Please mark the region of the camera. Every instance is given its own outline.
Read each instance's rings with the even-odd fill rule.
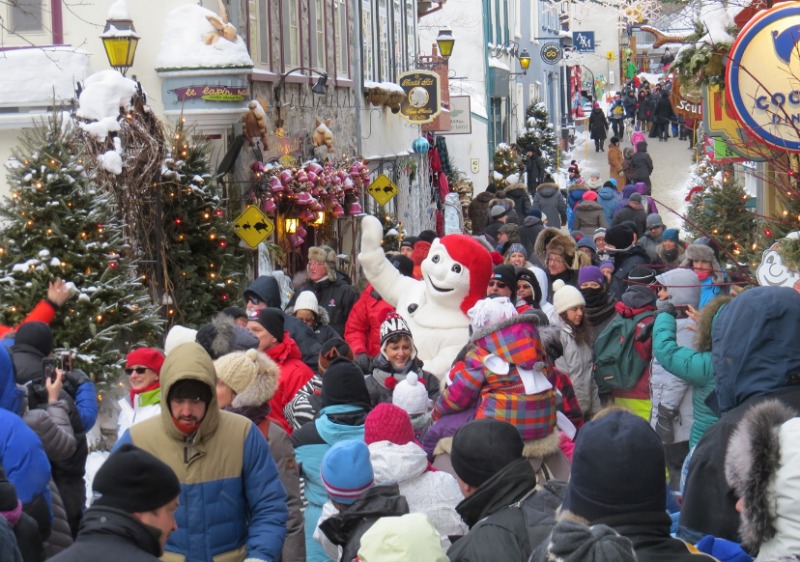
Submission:
[[[61,363],[61,367],[65,373],[72,371],[73,370],[72,351],[61,352],[59,359]]]
[[[61,369],[61,360],[53,358],[43,358],[42,361],[43,371],[45,380],[49,378],[51,382],[55,382],[56,378],[56,369]]]

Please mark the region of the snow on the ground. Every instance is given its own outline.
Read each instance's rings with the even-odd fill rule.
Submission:
[[[92,483],[97,472],[106,460],[110,454],[108,451],[94,451],[89,454],[86,462],[84,479],[86,484],[86,488],[87,492],[86,496],[86,506],[89,507],[92,499]]]
[[[186,4],[175,9],[168,14],[160,49],[155,65],[157,69],[165,69],[223,67],[253,67],[253,62],[241,37],[237,36],[233,42],[220,36],[211,46],[204,43],[204,36],[209,33],[215,33],[216,29],[209,21],[209,17],[220,19],[217,14],[201,6]]]
[[[4,51],[0,60],[0,106],[52,106],[54,98],[58,102],[73,99],[76,83],[85,79],[91,71],[89,53],[73,47],[31,47]]]

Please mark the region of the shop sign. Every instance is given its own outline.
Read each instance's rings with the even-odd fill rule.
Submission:
[[[183,101],[191,99],[200,99],[212,102],[240,102],[245,100],[249,94],[248,87],[231,86],[221,85],[195,85],[178,88],[172,90],[176,95],[179,101]]]
[[[670,94],[670,101],[675,113],[690,119],[701,120],[703,115],[702,95],[700,91],[692,91],[686,88],[682,85],[676,76],[672,82],[672,86]]]
[[[274,223],[260,210],[254,206],[248,206],[245,210],[234,222],[234,232],[247,244],[252,248],[256,248],[259,244],[270,236],[274,230]]]
[[[754,161],[765,161],[765,150],[758,151],[759,141],[753,139],[746,129],[738,122],[729,102],[725,98],[725,94],[719,86],[709,85],[703,89],[703,103],[705,110],[703,114],[703,122],[708,136],[723,139],[728,145],[730,150],[742,157]]]
[[[384,205],[397,195],[398,191],[398,187],[393,183],[389,177],[384,174],[381,174],[368,186],[367,191],[380,205]]]
[[[295,164],[297,160],[301,158],[303,154],[303,143],[307,136],[305,133],[299,132],[290,137],[272,134],[267,136],[267,146],[263,151],[261,161],[268,162],[278,160],[282,165],[291,166]]]
[[[438,133],[444,135],[463,134],[472,134],[471,101],[470,96],[450,96],[450,129]]]
[[[553,65],[558,63],[563,58],[563,51],[561,47],[558,43],[545,43],[539,52],[544,63]]]
[[[575,52],[584,53],[595,52],[595,35],[594,31],[573,31],[573,48]]]
[[[787,2],[759,13],[745,25],[732,45],[726,69],[726,95],[736,118],[754,137],[775,148],[792,152],[800,152],[800,87],[797,82],[800,75],[800,52],[797,47],[800,42],[800,2]]]
[[[436,72],[415,70],[404,73],[399,76],[398,83],[404,90],[405,95],[401,104],[400,113],[407,122],[416,125],[420,125],[432,122],[441,111],[440,77]]]

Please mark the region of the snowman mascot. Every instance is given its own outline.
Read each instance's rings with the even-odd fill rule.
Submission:
[[[381,247],[383,230],[378,218],[366,215],[361,221],[361,249],[359,261],[368,280],[382,297],[406,320],[413,336],[415,346],[426,370],[443,380],[447,375],[456,356],[469,339],[469,322],[467,311],[484,296],[492,272],[491,254],[479,243],[467,235],[453,234],[434,240],[427,257],[421,264],[422,281],[404,276],[390,264]]]
[[[779,240],[774,243],[763,253],[762,260],[756,272],[756,276],[760,286],[780,286],[793,288],[800,293],[800,272],[793,268],[785,264],[780,253],[780,249],[781,245],[794,242],[795,244],[800,238],[800,232],[791,232],[783,239]]]

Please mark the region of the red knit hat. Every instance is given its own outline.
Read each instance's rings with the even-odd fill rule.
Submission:
[[[365,422],[365,441],[368,445],[375,442],[387,440],[397,445],[404,445],[415,440],[414,432],[409,415],[406,411],[390,403],[379,403],[367,416]]]
[[[486,289],[492,273],[493,264],[491,256],[484,246],[469,236],[456,234],[450,234],[440,239],[440,243],[444,245],[450,257],[468,269],[470,276],[469,292],[462,302],[460,308],[464,314],[479,300],[485,297]]]
[[[126,358],[126,368],[136,365],[140,365],[148,368],[155,372],[158,375],[160,375],[160,371],[165,359],[164,355],[157,349],[142,347],[129,352]]]

